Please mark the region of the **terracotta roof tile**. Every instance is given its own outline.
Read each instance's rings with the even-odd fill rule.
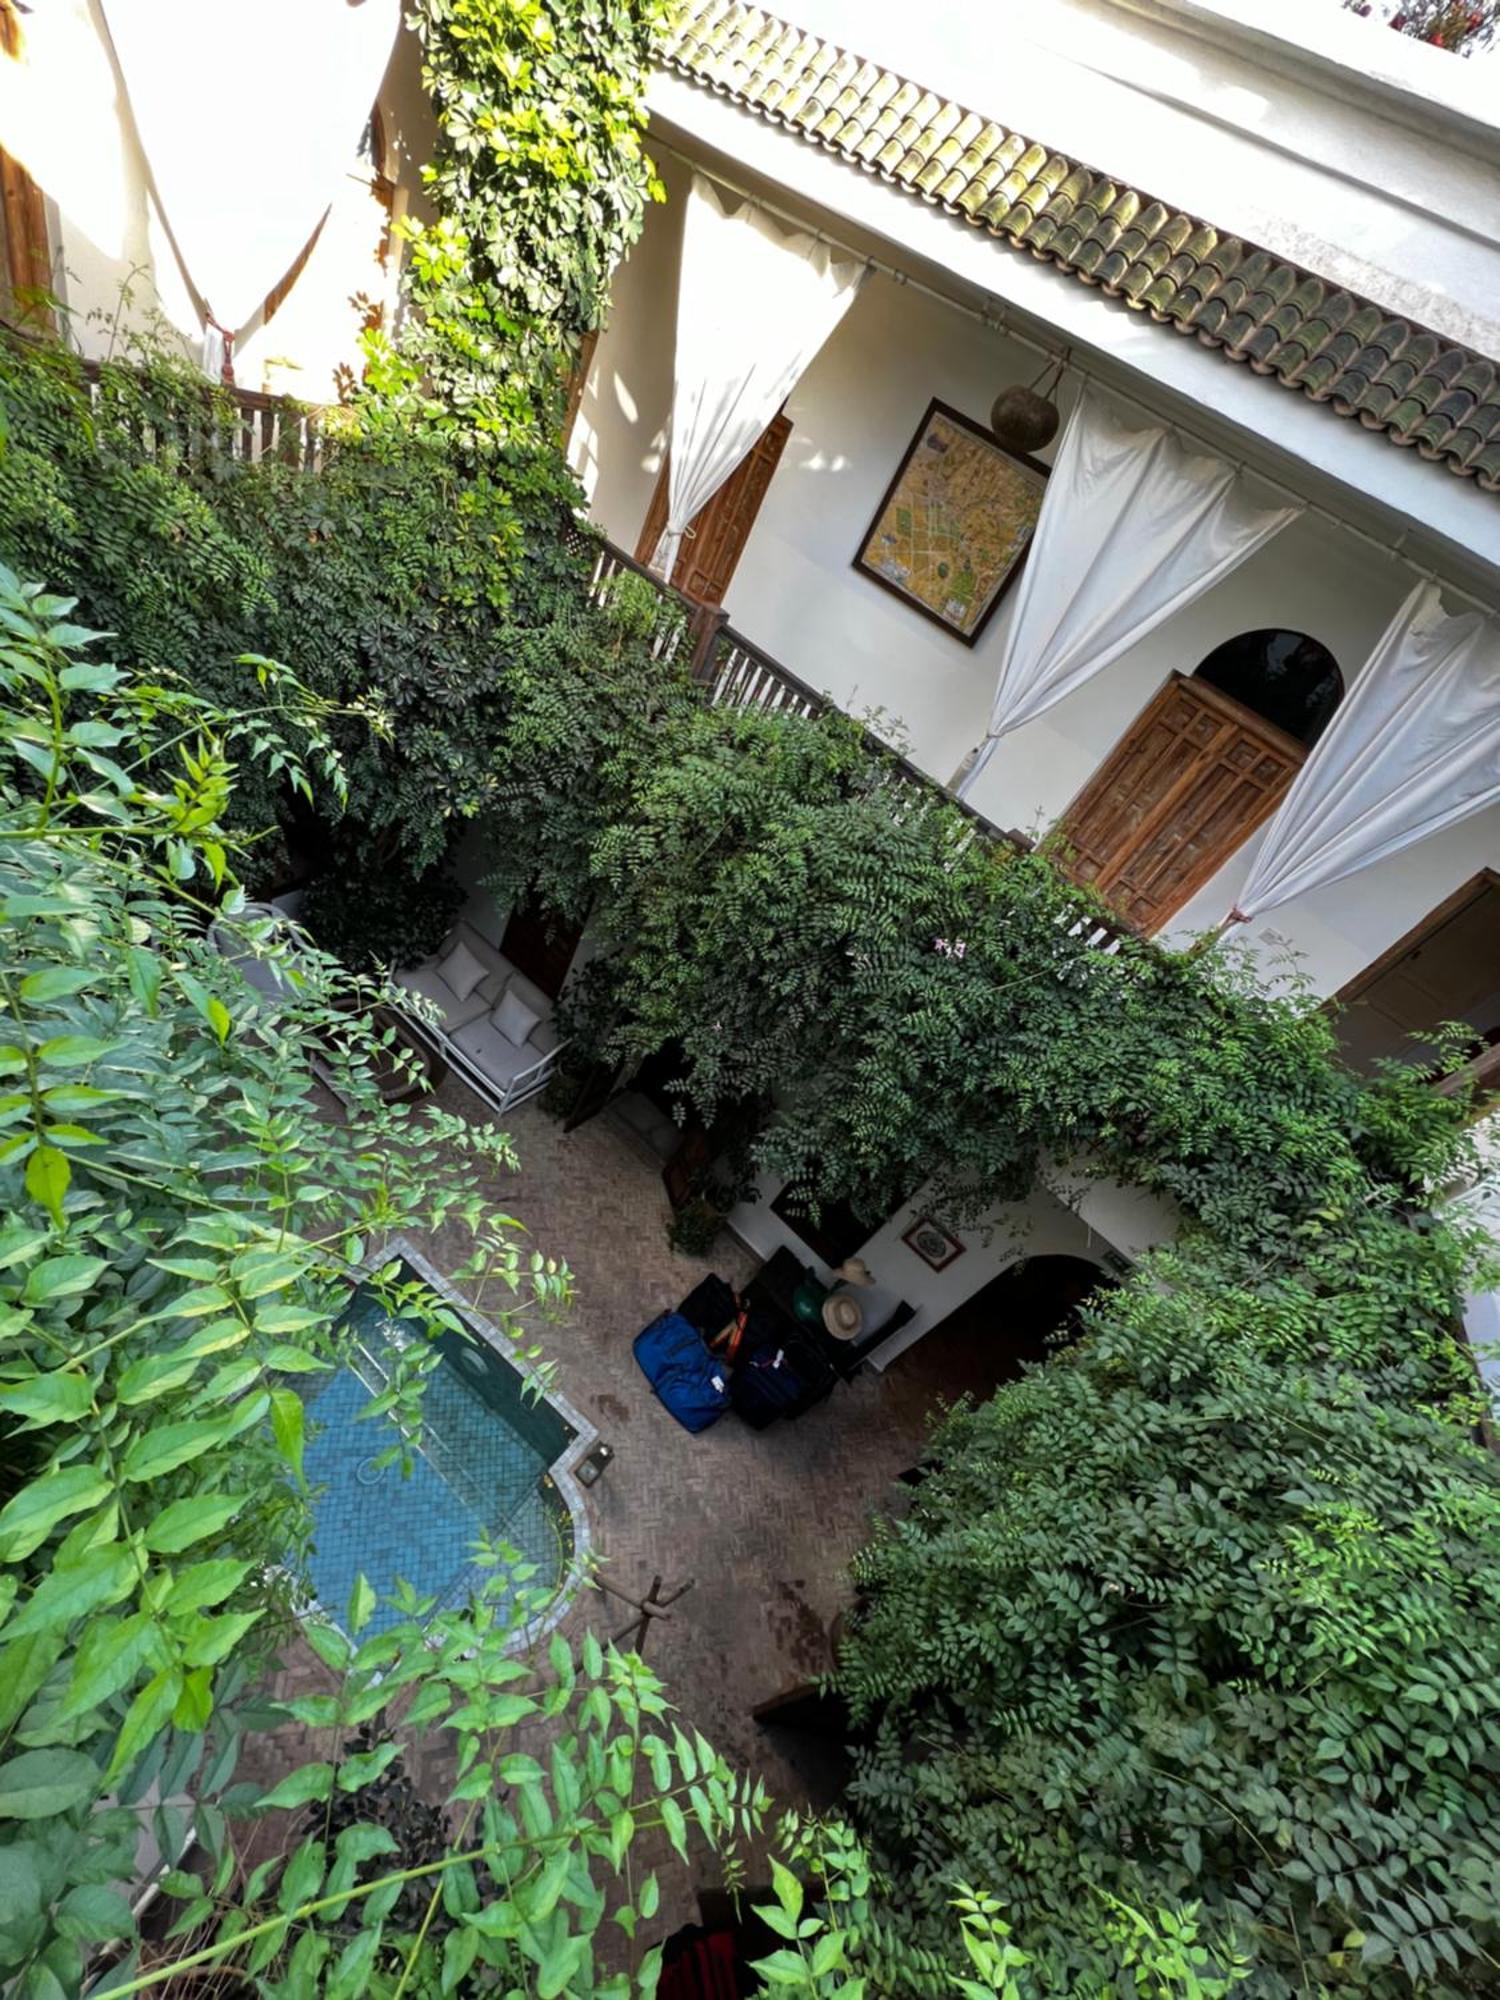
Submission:
[[[1338,286],[1264,248],[1230,236],[965,107],[741,0],[685,0],[662,57],[669,67],[974,225],[1267,377],[1495,491],[1500,491],[1500,367],[1466,347]]]

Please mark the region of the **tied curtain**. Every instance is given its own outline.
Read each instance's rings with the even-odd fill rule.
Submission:
[[[218,338],[240,334],[307,244],[352,165],[399,30],[400,0],[103,0],[109,33],[159,209],[206,327],[206,361]]]
[[[1132,428],[1086,387],[1070,415],[1047,486],[1004,636],[989,729],[956,778],[958,794],[965,797],[985,768],[1000,737],[1045,713],[1230,572],[1298,515],[1295,504],[1266,510],[1252,504],[1237,469],[1213,455],[1189,450],[1165,427]]]
[[[687,527],[753,448],[791,390],[852,303],[864,274],[860,263],[838,259],[829,246],[809,234],[784,230],[748,201],[729,214],[712,184],[695,173],[687,205],[678,303],[673,401],[669,437],[668,518],[652,564],[670,578]]]
[[[1231,920],[1245,921],[1294,898],[1342,879],[1500,801],[1500,621],[1476,611],[1449,617],[1434,583],[1423,581],[1406,598],[1271,821]]]

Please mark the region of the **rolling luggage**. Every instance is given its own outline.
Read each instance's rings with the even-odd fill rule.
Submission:
[[[636,1336],[633,1346],[634,1356],[661,1403],[690,1433],[702,1432],[718,1419],[730,1405],[725,1366],[709,1352],[700,1333],[680,1313],[670,1312],[661,1315]]]
[[[754,1430],[762,1430],[781,1417],[798,1413],[808,1388],[785,1344],[773,1335],[748,1341],[730,1382],[730,1399],[737,1415]]]

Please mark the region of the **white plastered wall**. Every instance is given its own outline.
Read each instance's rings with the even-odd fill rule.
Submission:
[[[49,0],[22,19],[22,60],[0,63],[0,144],[27,169],[49,200],[55,289],[70,311],[73,343],[90,358],[119,351],[118,329],[153,330],[196,359],[202,338],[198,316],[150,191],[149,175],[115,66],[97,0]],[[313,403],[336,399],[339,368],[360,366],[358,339],[362,316],[350,297],[360,291],[394,309],[396,259],[383,271],[376,257],[383,221],[364,162],[353,159],[306,267],[269,326],[252,325],[239,342],[235,370],[240,387],[294,394]],[[421,209],[418,172],[431,150],[432,112],[420,85],[420,53],[412,35],[400,34],[378,96],[397,188],[396,212]],[[279,120],[317,115],[317,99],[290,80],[284,98],[265,107],[265,143],[274,147]]]
[[[877,273],[787,402],[794,429],[728,593],[733,623],[774,657],[853,712],[877,711],[877,725],[943,781],[984,729],[1008,607],[1004,603],[971,650],[854,570],[850,563],[931,396],[982,420],[999,388],[1037,373],[1036,355],[960,311]],[[1000,825],[1037,832],[1057,817],[1172,671],[1191,673],[1214,646],[1242,631],[1277,625],[1305,631],[1327,645],[1352,680],[1413,580],[1407,567],[1315,515],[1307,515],[1050,714],[1003,740],[971,801]],[[617,544],[633,549],[658,470],[670,407],[672,339],[685,169],[670,156],[664,163],[670,194],[617,279],[611,322],[599,345],[572,444],[595,517]],[[1293,954],[1318,993],[1334,992],[1483,865],[1500,865],[1500,811],[1491,812],[1318,894],[1266,915],[1244,942],[1267,963]],[[1172,923],[1171,937],[1209,926],[1228,912],[1254,851],[1248,842]]]
[[[858,1251],[875,1280],[875,1290],[861,1295],[869,1307],[869,1323],[878,1325],[901,1300],[916,1308],[912,1319],[871,1357],[882,1369],[1010,1265],[1023,1258],[1057,1254],[1076,1256],[1100,1264],[1119,1246],[1040,1186],[1025,1201],[999,1207],[982,1223],[953,1230],[964,1251],[940,1271],[934,1270],[900,1239],[927,1210],[922,1192],[887,1219]],[[770,1207],[779,1183],[766,1177],[758,1186],[756,1200],[736,1205],[729,1217],[730,1226],[749,1247],[764,1258],[786,1246],[827,1284],[835,1281],[830,1270]],[[1152,1239],[1160,1241],[1168,1231],[1165,1225]]]

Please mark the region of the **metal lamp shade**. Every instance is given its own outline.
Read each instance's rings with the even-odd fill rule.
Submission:
[[[1062,420],[1057,406],[1030,386],[1016,385],[1002,391],[993,404],[990,417],[990,428],[997,441],[1007,448],[1024,453],[1034,453],[1049,444],[1057,434]]]

